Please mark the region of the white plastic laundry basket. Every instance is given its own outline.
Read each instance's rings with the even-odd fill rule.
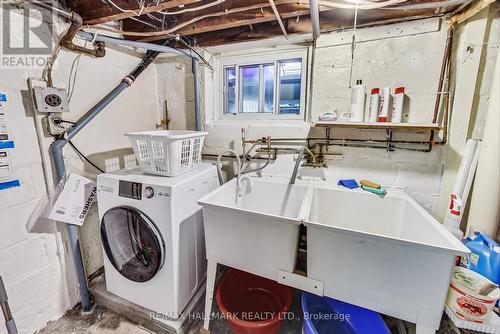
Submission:
[[[201,156],[204,139],[208,132],[190,131],[158,130],[160,131],[151,131],[131,133],[126,134],[131,141],[136,157],[143,172],[153,174],[167,176],[176,176],[189,171],[196,167],[201,161]]]

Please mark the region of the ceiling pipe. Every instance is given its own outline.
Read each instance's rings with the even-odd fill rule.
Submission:
[[[274,15],[275,15],[279,25],[282,31],[284,36],[288,39],[288,34],[286,30],[283,22],[279,12],[274,2],[274,0],[269,0],[269,2],[273,11]]]
[[[200,59],[198,55],[179,49],[157,44],[135,41],[112,37],[95,33],[91,33],[82,31],[76,32],[76,37],[89,41],[95,40],[95,41],[104,43],[137,48],[165,53],[168,53]]]
[[[312,26],[313,38],[316,40],[320,35],[320,28],[319,9],[319,5],[318,0],[309,0],[310,11],[311,21]]]
[[[64,36],[60,39],[59,45],[70,51],[76,52],[100,58],[106,55],[104,42],[94,41],[95,48],[91,49],[76,45],[73,43],[73,39],[78,31],[82,28],[83,24],[83,20],[80,15],[72,11],[68,11],[58,8],[46,3],[36,0],[29,0],[28,3],[47,10],[58,15],[67,19],[70,21],[70,25],[67,31]]]
[[[76,52],[100,58],[104,57],[106,53],[105,48],[104,42],[98,41],[94,41],[95,49],[90,49],[77,45],[73,43],[73,39],[77,33],[81,28],[83,24],[83,20],[80,15],[74,12],[71,12],[72,16],[70,20],[71,24],[66,33],[60,41],[60,45],[66,49],[70,51]]]

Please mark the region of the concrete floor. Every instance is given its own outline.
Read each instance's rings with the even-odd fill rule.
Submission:
[[[80,309],[76,308],[68,312],[61,318],[55,321],[48,323],[47,326],[38,332],[40,334],[82,334],[86,333],[97,334],[147,334],[156,333],[132,322],[126,318],[102,306],[97,305],[93,313],[86,316],[81,316]],[[301,334],[302,322],[299,294],[295,292],[292,310],[296,316],[294,319],[284,321],[283,327],[281,329],[279,334]],[[441,329],[435,334],[472,334],[478,332],[466,331],[460,332],[451,322],[448,317],[444,314]],[[226,321],[220,319],[211,321],[211,334],[232,334]],[[187,334],[198,334],[201,324],[194,329]],[[218,307],[214,304],[212,311],[218,313]],[[389,319],[388,324],[392,323]],[[392,333],[398,333],[393,330]],[[411,329],[409,333],[414,332]]]
[[[54,333],[61,334],[81,334],[85,333],[100,334],[120,333],[141,334],[150,334],[154,332],[137,325],[122,316],[107,309],[102,306],[97,305],[92,313],[86,316],[82,316],[79,307],[67,312],[64,316],[57,320],[48,323],[47,326],[38,332],[40,334],[50,334]]]

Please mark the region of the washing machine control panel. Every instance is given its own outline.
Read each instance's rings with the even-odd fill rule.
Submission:
[[[141,200],[142,192],[142,185],[141,183],[131,182],[120,180],[119,183],[119,196],[138,200]]]

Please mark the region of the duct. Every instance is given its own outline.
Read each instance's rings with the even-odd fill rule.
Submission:
[[[54,164],[56,175],[56,181],[60,182],[64,180],[66,175],[63,153],[64,146],[100,112],[119,95],[122,91],[131,86],[135,80],[147,67],[158,56],[159,52],[148,52],[141,62],[130,74],[123,78],[119,85],[116,87],[76,122],[66,133],[65,138],[56,140],[50,147],[51,156]],[[67,224],[67,229],[69,241],[73,256],[77,277],[82,307],[83,311],[89,311],[92,306],[88,289],[86,277],[80,247],[78,235],[78,226]]]

